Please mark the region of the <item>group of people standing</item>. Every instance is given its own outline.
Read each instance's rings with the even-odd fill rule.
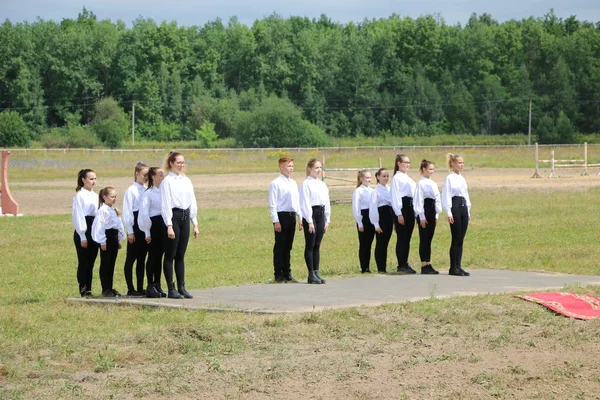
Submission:
[[[81,297],[91,296],[94,264],[100,250],[100,278],[103,297],[118,297],[122,295],[113,287],[114,271],[117,257],[122,241],[127,238],[127,252],[124,269],[128,297],[146,297],[193,298],[185,287],[185,255],[190,234],[190,220],[193,227],[194,237],[198,237],[197,204],[191,180],[184,175],[185,163],[183,154],[171,151],[167,156],[163,167],[149,167],[140,161],[134,168],[134,183],[125,191],[122,212],[116,207],[117,193],[113,187],[107,186],[95,194],[96,172],[90,169],[82,169],[78,174],[76,194],[73,200],[72,219],[75,230],[74,239],[78,260],[77,278]],[[161,268],[167,283],[167,293],[161,287]],[[136,263],[136,286],[133,280],[133,267]],[[174,269],[177,282],[177,287],[172,279]],[[144,290],[144,273],[148,284]]]
[[[370,188],[372,177],[368,170],[357,171],[357,187],[352,194],[352,210],[357,226],[359,242],[359,259],[362,273],[370,273],[370,265],[372,242],[376,239],[375,258],[378,272],[386,273],[388,244],[395,229],[397,239],[396,243],[397,273],[406,274],[415,274],[416,272],[409,263],[410,244],[415,224],[418,225],[420,242],[419,253],[421,264],[421,274],[440,274],[431,264],[431,245],[439,216],[443,208],[446,212],[451,232],[450,258],[449,275],[460,276],[470,276],[462,267],[463,243],[470,219],[471,204],[466,181],[461,174],[465,161],[460,155],[447,154],[447,166],[451,171],[444,181],[441,194],[436,184],[431,178],[435,170],[434,162],[422,160],[419,169],[422,176],[417,184],[406,174],[411,164],[408,156],[400,154],[395,158],[394,173],[389,186],[390,178],[389,171],[381,167],[375,174],[377,185],[375,189]]]
[[[185,256],[192,224],[194,237],[198,237],[197,204],[191,180],[185,176],[185,161],[182,153],[170,152],[167,156],[163,168],[149,167],[140,161],[134,168],[134,183],[125,191],[122,212],[116,207],[117,191],[109,185],[95,194],[96,174],[91,168],[79,171],[73,207],[74,242],[78,259],[77,277],[81,296],[91,296],[94,264],[100,250],[100,278],[103,297],[117,297],[122,295],[114,288],[113,281],[116,259],[123,240],[128,239],[124,271],[128,297],[143,297],[193,298],[185,287]],[[411,164],[408,156],[400,154],[396,157],[393,177],[386,168],[380,168],[375,174],[378,186],[371,188],[372,174],[365,169],[357,173],[357,187],[352,194],[352,209],[358,232],[360,265],[362,273],[369,273],[372,244],[375,239],[375,259],[378,272],[386,273],[388,244],[395,229],[396,237],[397,273],[416,274],[409,262],[410,243],[415,222],[418,226],[420,239],[421,274],[438,274],[431,264],[431,245],[438,218],[443,208],[447,215],[452,235],[449,275],[470,276],[461,265],[463,244],[469,221],[471,205],[466,181],[461,174],[464,164],[462,156],[447,154],[447,165],[451,171],[444,182],[441,195],[436,183],[431,180],[436,167],[431,161],[423,160],[420,165],[421,179],[417,184],[406,174]],[[276,282],[299,282],[292,276],[290,258],[297,224],[305,239],[304,257],[308,272],[307,283],[322,284],[326,282],[320,274],[320,245],[330,224],[331,208],[328,187],[322,179],[322,163],[314,157],[306,163],[306,178],[299,187],[293,177],[294,159],[281,156],[279,163],[280,175],[269,184],[269,205],[275,240],[273,251],[274,278]],[[167,293],[161,288],[161,269],[167,284]],[[144,274],[148,284],[144,290]],[[134,263],[136,274],[133,280]]]
[[[357,186],[352,195],[352,211],[357,227],[359,242],[359,259],[362,273],[371,273],[370,264],[373,240],[375,240],[375,259],[378,272],[387,273],[387,249],[394,229],[397,237],[396,245],[397,273],[412,274],[417,273],[409,263],[410,243],[415,224],[419,225],[421,274],[440,274],[431,264],[431,246],[438,218],[443,208],[447,214],[452,235],[449,274],[456,276],[470,276],[462,267],[462,255],[463,243],[470,219],[471,204],[466,181],[461,174],[464,164],[463,157],[453,154],[447,154],[447,165],[451,171],[444,182],[441,195],[436,183],[431,179],[436,167],[431,161],[423,160],[419,169],[423,178],[416,184],[407,174],[410,164],[409,156],[398,154],[395,160],[393,177],[386,168],[380,168],[375,174],[378,186],[371,188],[372,176],[368,170],[359,170],[357,176]],[[269,184],[269,207],[274,229],[275,242],[273,250],[274,282],[298,282],[291,274],[290,258],[297,222],[305,238],[304,258],[308,271],[308,284],[326,283],[319,274],[320,244],[329,225],[331,212],[328,188],[320,178],[322,174],[322,163],[313,157],[306,165],[306,178],[299,188],[292,176],[294,169],[294,159],[282,156],[279,160],[280,175]]]

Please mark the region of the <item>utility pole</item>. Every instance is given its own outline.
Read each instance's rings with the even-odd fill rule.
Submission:
[[[528,137],[528,145],[531,145],[531,132],[532,108],[532,101],[530,98],[529,107],[529,118]]]
[[[135,131],[135,121],[134,123],[135,115],[135,101],[133,101],[132,104],[132,122],[131,120],[132,125],[132,129],[131,133],[132,137],[132,149],[135,145],[135,141],[134,139]]]

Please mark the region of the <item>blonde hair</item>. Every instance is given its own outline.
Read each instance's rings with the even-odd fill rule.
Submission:
[[[453,165],[457,162],[458,158],[462,158],[463,157],[457,154],[447,153],[446,159],[448,168],[451,169],[453,169]]]
[[[403,161],[403,159],[408,158],[406,155],[402,154],[397,154],[396,158],[395,159],[394,172],[394,176],[399,170],[399,168],[398,163]]]
[[[111,191],[112,192],[115,192],[116,195],[116,190],[112,187],[108,186],[100,190],[99,195],[99,203],[98,208],[100,208],[105,202],[104,197],[109,195]],[[112,207],[115,211],[118,216],[120,216],[120,212],[118,208],[113,205]]]
[[[310,175],[310,171],[314,166],[316,163],[317,162],[321,162],[316,158],[312,158],[307,162],[306,169],[306,176],[308,176]]]
[[[137,163],[134,170],[134,181],[137,181],[137,174],[146,169],[149,167],[145,163],[140,161],[140,162]]]
[[[361,186],[362,182],[362,180],[366,175],[367,173],[371,174],[370,173],[369,171],[365,169],[360,169],[362,170],[358,170],[357,175],[357,188]]]
[[[173,170],[172,169],[171,163],[174,163],[177,157],[180,156],[184,156],[180,153],[175,151],[170,151],[167,155],[164,162],[163,171],[169,172]]]

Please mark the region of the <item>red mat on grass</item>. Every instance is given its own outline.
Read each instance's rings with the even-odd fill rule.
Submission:
[[[596,318],[600,318],[600,299],[591,295],[566,292],[546,292],[544,293],[535,293],[523,295],[515,295],[517,297],[540,304],[556,312],[568,317],[576,319],[588,320]]]

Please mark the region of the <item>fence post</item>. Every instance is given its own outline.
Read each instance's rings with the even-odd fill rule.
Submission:
[[[588,159],[587,154],[588,156],[587,147],[587,142],[584,142],[584,170],[581,174],[581,176],[588,176],[589,174],[587,170],[588,168]]]
[[[541,178],[540,174],[538,173],[539,155],[538,148],[538,144],[536,141],[535,146],[535,171],[533,176],[531,177],[534,178]]]
[[[549,176],[549,178],[556,178],[557,176],[555,173],[555,163],[554,150],[552,150],[551,153],[551,172]]]

